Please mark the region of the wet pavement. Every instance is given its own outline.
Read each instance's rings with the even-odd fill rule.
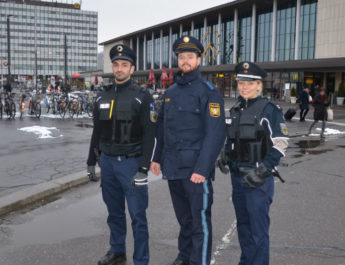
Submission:
[[[307,122],[299,122],[297,118],[288,123],[288,129],[291,136],[287,156],[282,159],[279,170],[286,183],[276,182],[274,201],[271,208],[271,264],[308,265],[344,265],[345,255],[345,176],[343,163],[345,155],[345,135],[337,132],[345,132],[345,110],[334,108],[335,121],[327,123],[328,132],[323,140],[319,136],[321,124],[317,124],[313,135],[305,135],[311,123],[312,111],[308,113]],[[98,183],[88,183],[32,206],[0,218],[0,265],[42,265],[59,265],[96,264],[98,259],[108,250],[109,233],[106,223],[106,209],[103,203]],[[9,122],[0,120],[0,138],[9,140],[0,142],[1,163],[0,168],[1,184],[12,188],[0,188],[0,196],[21,189],[27,185],[43,182],[71,172],[85,169],[85,164],[92,127],[92,119],[70,120],[63,121],[45,118],[34,122],[30,119],[17,120]],[[173,211],[166,181],[150,176],[148,217],[150,233],[151,265],[167,265],[176,257],[178,227]],[[229,176],[222,175],[217,169],[214,185],[213,224],[213,265],[237,265],[240,254],[236,231],[236,220],[231,200],[231,188]],[[16,130],[34,124],[49,127],[55,127],[59,130],[52,135],[57,138],[41,139],[36,135]],[[133,242],[129,219],[128,221],[127,251],[128,265],[133,265],[132,260]],[[281,104],[285,111],[289,104]],[[232,102],[226,102],[226,107],[230,106]]]

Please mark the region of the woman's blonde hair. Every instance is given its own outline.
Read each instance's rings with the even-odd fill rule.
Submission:
[[[258,86],[257,93],[257,95],[262,95],[263,88],[263,84],[262,80],[256,80],[258,84],[259,88]]]

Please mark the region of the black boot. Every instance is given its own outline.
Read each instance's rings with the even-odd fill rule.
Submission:
[[[98,265],[120,265],[125,264],[126,260],[126,255],[124,254],[115,254],[109,251],[108,251],[105,256],[104,256],[98,261]]]
[[[183,261],[177,258],[174,262],[169,265],[189,265],[189,263]]]

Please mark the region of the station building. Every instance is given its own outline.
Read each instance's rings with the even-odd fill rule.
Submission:
[[[75,73],[97,69],[97,54],[98,42],[97,38],[98,24],[98,13],[93,11],[88,11],[82,10],[79,3],[71,0],[59,1],[21,0],[0,0],[0,73],[2,79],[7,78],[9,69],[8,65],[10,62],[10,72],[12,77],[12,81],[19,82],[26,80],[33,80],[37,74],[37,79],[43,82],[48,79],[63,78],[65,73],[70,77]],[[10,60],[8,60],[8,49],[10,49]]]
[[[199,39],[206,49],[200,69],[203,76],[217,86],[225,97],[231,97],[236,95],[235,87],[234,68],[237,62],[246,61],[256,62],[268,72],[268,76],[265,80],[265,88],[264,93],[269,97],[274,97],[282,99],[289,97],[291,88],[295,87],[300,91],[305,84],[313,90],[316,84],[335,94],[340,86],[345,83],[345,1],[341,0],[237,0],[217,6],[111,39],[100,44],[104,46],[104,77],[112,78],[111,62],[108,55],[112,46],[119,43],[131,46],[137,53],[137,57],[135,77],[140,84],[148,81],[149,69],[153,69],[158,80],[163,67],[172,68],[177,73],[177,60],[172,50],[172,44],[180,36],[189,34]]]

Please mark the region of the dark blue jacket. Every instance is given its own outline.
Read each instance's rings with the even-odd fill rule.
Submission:
[[[300,109],[309,109],[309,95],[310,95],[308,91],[303,90],[300,95],[299,97],[300,105]]]
[[[161,164],[162,173],[164,178],[169,180],[190,178],[193,173],[197,173],[207,178],[213,178],[216,159],[224,143],[226,134],[224,111],[224,103],[219,91],[201,77],[200,71],[197,70],[185,75],[177,77],[176,83],[169,87],[165,94],[163,103],[158,117],[157,142],[154,150],[153,161]]]

